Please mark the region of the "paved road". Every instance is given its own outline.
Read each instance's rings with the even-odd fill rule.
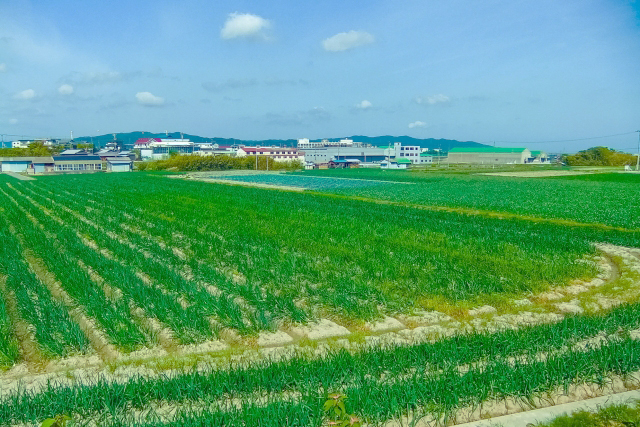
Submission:
[[[2,172],[5,174],[19,180],[24,180],[26,181],[33,180],[35,179],[29,176],[23,175],[13,172]]]

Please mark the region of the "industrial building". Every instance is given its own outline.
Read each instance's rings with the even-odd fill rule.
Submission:
[[[196,149],[195,144],[188,139],[177,139],[144,138],[138,139],[134,145],[134,148],[140,150],[140,155],[142,160],[155,160],[167,158],[171,153],[186,154],[193,154]]]
[[[422,149],[420,146],[404,146],[399,142],[395,142],[394,144],[384,148],[385,155],[389,158],[400,159],[404,158],[409,160],[413,164],[418,164],[422,163],[420,153],[421,155]]]
[[[528,162],[529,163],[550,163],[550,159],[546,152],[538,150],[532,150],[531,152],[531,156]]]
[[[300,151],[296,148],[290,147],[239,147],[236,152],[236,157],[255,156],[261,157],[262,156],[270,158],[275,161],[283,162],[288,161],[294,161],[299,160],[304,162],[305,158],[305,152]]]
[[[339,141],[329,141],[325,139],[319,142],[311,142],[308,138],[298,139],[297,147],[305,153],[304,160],[316,164],[327,164],[333,160],[357,159],[364,163],[371,162],[380,162],[388,157],[383,148],[357,142],[350,139],[343,139]]]
[[[531,151],[526,148],[514,148],[488,147],[455,147],[449,150],[448,155],[448,163],[493,165],[498,164],[526,164],[531,157]]]
[[[417,162],[415,162],[416,164],[425,165],[431,165],[433,162],[434,156],[425,152],[421,152]]]

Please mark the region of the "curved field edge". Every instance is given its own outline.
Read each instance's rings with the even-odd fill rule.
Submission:
[[[485,300],[478,299],[471,301],[458,301],[458,304],[452,304],[445,299],[441,297],[424,296],[418,299],[418,307],[430,309],[437,308],[450,314],[460,314],[466,312],[466,310],[471,309],[481,303],[487,302],[497,306],[500,311],[511,303],[512,295],[506,295],[503,293],[496,293],[491,297],[483,299]],[[170,212],[175,216],[171,217],[168,216],[166,210],[161,213],[150,212],[139,207],[141,206],[139,200],[136,209],[141,210],[140,216],[136,217],[139,212],[134,212],[134,216],[132,218],[131,213],[126,213],[126,217],[122,220],[133,218],[143,224],[151,218],[154,222],[152,228],[157,226],[162,223],[165,223],[167,227],[173,228],[170,235],[163,235],[157,236],[166,239],[170,243],[176,243],[174,229],[176,222],[176,212]],[[108,204],[103,204],[104,211],[102,211],[99,202],[99,195],[103,193],[97,184],[101,182],[97,180],[92,183],[92,189],[87,189],[87,193],[91,196],[80,196],[79,199],[81,203],[85,199],[85,205],[88,201],[93,206],[91,210],[87,209],[87,212],[99,212],[101,213],[94,218],[97,220],[105,220],[110,223],[113,219],[113,217],[117,218],[118,206],[110,206],[111,209],[107,209]],[[532,230],[538,234],[547,232],[548,236],[548,240],[554,247],[562,242],[556,233],[557,229],[551,229],[551,232],[547,229],[534,229],[529,229],[520,230],[518,235],[524,237],[528,236]],[[570,242],[569,245],[579,242],[584,247],[588,246],[587,238],[592,237],[591,235],[586,236],[575,233],[566,236],[565,239]],[[501,222],[495,221],[487,221],[483,222],[473,222],[471,228],[472,233],[476,233],[474,237],[483,237],[484,232],[481,227],[479,231],[474,229],[479,225],[482,226],[501,224]],[[23,191],[28,190],[32,192],[35,190],[33,185],[17,185],[8,185],[9,189],[19,188]],[[190,209],[196,199],[185,199],[185,194],[183,193],[177,192],[180,197],[177,202],[188,202],[187,205]],[[125,193],[121,193],[122,207],[126,209],[128,201],[127,196],[132,197]],[[434,217],[441,221],[439,225],[443,223],[443,218],[450,221],[453,218],[458,218],[458,215],[446,215],[443,217]],[[353,330],[353,318],[345,318],[347,319],[338,318]],[[526,248],[536,250],[536,242],[529,241],[522,244]],[[231,196],[238,198],[243,195],[246,199],[247,195],[241,192],[239,193],[230,192]],[[571,310],[576,309],[575,304],[571,304],[570,298],[567,302],[566,307]],[[360,205],[356,203],[354,208],[353,204],[347,206],[353,211],[356,211]],[[71,186],[78,194],[79,187],[76,182]],[[141,181],[137,182],[134,179],[134,183],[148,184],[153,182],[151,181]],[[476,256],[470,259],[471,262],[476,262],[481,259]],[[402,247],[402,242],[391,241],[398,247]],[[501,247],[497,248],[498,253],[502,255],[502,251],[506,246]],[[271,198],[271,203],[274,203],[273,195],[269,194],[265,197]],[[255,192],[249,192],[248,196],[252,198],[255,196]],[[475,249],[479,247],[476,245],[471,247],[472,252],[478,253],[472,249]],[[245,271],[239,271],[239,273],[248,276]],[[351,216],[352,221],[355,221],[359,219]],[[44,183],[40,182],[38,186],[42,187]],[[149,191],[150,187],[145,187],[145,191]],[[555,304],[564,304],[561,300]],[[543,313],[536,313],[541,315],[541,317],[545,317]],[[239,249],[247,249],[247,246],[244,246]],[[238,271],[237,266],[233,266],[236,271]],[[231,199],[223,199],[223,202],[230,200]],[[222,192],[218,189],[217,195]],[[518,223],[516,223],[515,228],[519,227]],[[355,330],[359,329],[357,323],[356,326]],[[313,209],[307,209],[307,213]],[[201,232],[198,228],[195,232]],[[316,203],[312,208],[318,206]],[[427,216],[423,218],[434,218]],[[196,185],[196,189],[201,190]],[[109,200],[109,205],[113,203]],[[72,220],[72,216],[67,217]],[[81,248],[80,251],[87,250]],[[208,248],[204,248],[205,253]],[[530,269],[526,272],[530,274]],[[337,313],[333,313],[334,318]],[[125,209],[125,211],[132,212],[129,210]],[[291,208],[288,205],[286,209]],[[407,211],[403,210],[401,211],[404,213]],[[309,242],[310,246],[312,243],[310,240]],[[361,326],[367,326],[360,323]],[[19,190],[16,195],[20,194]],[[555,309],[551,306],[552,311]],[[582,310],[584,308],[579,308],[577,309]],[[46,184],[43,188],[47,188]],[[66,202],[70,201],[67,199],[66,201],[62,200]],[[395,211],[391,211],[391,213],[395,213]],[[85,229],[82,233],[86,233]],[[525,271],[527,266],[524,266]],[[412,220],[416,219],[414,216]],[[40,191],[37,187],[36,190]],[[84,180],[86,177],[82,177]],[[53,186],[49,186],[51,189]],[[66,192],[68,190],[62,190]],[[52,206],[53,209],[56,206]],[[294,259],[296,262],[298,259]],[[284,276],[280,276],[281,279]],[[589,250],[592,251],[591,247]],[[283,210],[278,211],[282,212]],[[177,239],[181,240],[182,238]],[[445,329],[449,330],[450,328]]]
[[[313,176],[394,180],[417,184],[410,186],[389,184],[362,188],[356,184],[351,188],[342,188],[319,190],[325,192],[419,205],[474,209],[493,212],[501,212],[528,216],[631,229],[640,229],[640,217],[636,214],[640,208],[640,179],[637,175],[601,174],[576,177],[520,178],[453,174],[425,171],[381,171],[352,169],[354,170],[308,171],[297,173],[303,176]]]
[[[116,198],[129,198],[128,204],[141,206],[141,217],[193,233],[199,232],[195,227],[188,228],[182,223],[186,220],[207,224],[224,237],[244,238],[264,246],[273,246],[278,252],[278,257],[294,258],[299,272],[304,268],[316,270],[306,259],[322,262],[322,257],[328,255],[336,271],[343,266],[333,262],[341,258],[349,261],[344,267],[350,268],[342,275],[363,276],[355,266],[356,260],[361,268],[377,269],[381,266],[411,263],[411,267],[421,269],[426,264],[424,259],[401,257],[421,244],[423,252],[435,244],[440,246],[433,250],[455,252],[460,255],[457,261],[464,262],[462,248],[479,259],[486,252],[496,253],[508,248],[514,249],[505,251],[516,256],[518,251],[522,251],[521,257],[513,262],[530,272],[536,269],[525,267],[533,251],[537,256],[574,248],[583,253],[593,253],[585,240],[556,233],[557,229],[519,230],[520,225],[504,221],[484,222],[453,215],[416,214],[410,210],[378,207],[351,201],[338,205],[333,201],[327,201],[310,196],[293,197],[290,193],[283,195],[256,191],[252,189],[228,189],[222,186],[209,190],[205,185],[169,187],[152,185],[155,180],[142,180],[138,184],[145,187],[145,194],[135,194],[136,200],[131,200],[132,194],[125,188]],[[517,269],[513,267],[506,269],[487,258],[493,283],[487,285],[505,288],[495,269],[501,269],[506,273],[515,273]],[[395,267],[396,278],[378,279],[370,272],[375,281],[392,280],[399,282],[416,277],[406,277],[406,272]],[[426,277],[417,277],[418,281],[432,279],[437,270],[424,272]],[[257,276],[256,280],[265,283],[275,278]],[[451,260],[444,259],[439,266],[447,268]],[[416,242],[414,237],[426,233],[424,240]],[[195,205],[206,212],[192,212]],[[473,275],[474,267],[466,262],[466,266]],[[520,282],[527,281],[524,274],[519,274]],[[338,280],[349,282],[351,278],[344,277]],[[346,211],[337,217],[337,209]],[[460,299],[460,291],[451,294]],[[542,279],[553,283],[553,277]],[[274,261],[270,268],[279,268]],[[557,261],[549,259],[547,265]],[[114,209],[110,209],[109,215],[113,215]]]
[[[226,413],[257,422],[252,411],[257,407],[271,407],[273,422],[283,422],[292,414],[289,410],[299,406],[308,417],[303,425],[318,425],[315,416],[326,393],[338,390],[348,394],[350,407],[369,422],[379,422],[408,415],[454,416],[461,408],[475,407],[491,400],[514,398],[524,402],[580,384],[594,384],[604,387],[614,381],[628,381],[622,388],[633,388],[639,386],[640,350],[640,304],[624,305],[599,316],[573,316],[553,325],[541,325],[512,331],[454,336],[437,342],[406,346],[326,350],[319,355],[297,355],[281,360],[267,360],[227,365],[223,368],[216,366],[154,375],[141,371],[140,376],[124,382],[102,376],[78,379],[77,385],[49,383],[40,391],[19,391],[0,396],[0,422],[10,424],[36,421],[54,413],[69,413],[81,418],[92,418],[98,413],[110,413],[118,417],[145,410],[151,404],[162,406],[182,405],[183,412],[196,420],[208,411],[211,420],[224,419]],[[181,425],[179,412],[170,425]]]
[[[548,379],[547,383],[542,383],[541,390],[536,390],[534,394],[540,392],[544,393],[544,390],[554,390],[553,385],[555,383],[555,388],[570,385],[582,381],[598,384],[605,384],[609,378],[614,378],[617,372],[634,372],[630,366],[626,364],[624,369],[620,369],[618,365],[626,363],[626,354],[617,352],[620,347],[633,354],[637,350],[633,343],[634,339],[631,338],[631,329],[628,340],[625,334],[612,338],[611,345],[604,346],[602,350],[596,348],[593,352],[589,351],[589,358],[581,358],[579,352],[570,352],[572,356],[559,354],[558,364],[567,363],[570,365],[577,362],[579,371],[566,370],[561,376],[562,380],[560,383],[558,378],[554,379]],[[228,419],[229,423],[233,423],[232,419],[245,416],[252,417],[256,417],[256,414],[266,414],[277,415],[273,419],[281,422],[297,419],[302,425],[306,422],[313,423],[317,418],[317,408],[311,408],[312,403],[318,400],[321,400],[323,396],[314,389],[313,393],[306,395],[300,400],[296,400],[291,404],[282,401],[282,396],[278,396],[278,400],[264,405],[256,405],[252,397],[247,398],[242,394],[238,397],[239,401],[246,403],[240,408],[229,408],[229,406],[221,406],[212,410],[196,406],[195,411],[188,410],[178,423],[184,422],[193,424],[203,417],[213,421]],[[393,388],[387,387],[387,383],[380,394],[371,393],[375,386],[367,382],[364,383],[365,387],[349,389],[349,393],[363,394],[368,393],[372,399],[376,398],[381,402],[385,396],[396,394],[396,390],[405,390],[416,389],[416,385],[422,384],[422,382],[414,383],[401,376],[400,384],[392,384]],[[406,414],[405,408],[398,412],[398,401],[392,404],[390,403],[382,402],[380,409],[373,408],[373,402],[363,401],[364,415],[373,422],[382,422],[383,418],[391,413],[393,417],[398,417],[398,414]],[[443,402],[439,401],[420,400],[420,395],[417,399],[410,400],[409,409],[417,411],[424,411],[425,405],[436,414],[440,411],[452,411],[459,406],[451,406],[448,401],[439,406]],[[489,367],[496,370],[491,372],[501,373],[504,375],[511,375],[510,369],[514,367],[512,362],[507,360],[509,367],[503,363],[505,357],[509,357],[506,352],[495,357],[498,362],[495,363],[491,361]],[[484,364],[479,364],[477,368],[466,372],[472,372],[478,376],[464,377],[465,380],[477,378],[481,380],[488,380],[498,384],[502,384],[496,375],[492,376],[482,376],[480,375],[490,370],[482,370],[488,365]],[[530,374],[542,375],[541,378],[544,378],[542,365],[536,365],[528,362],[522,366],[538,366],[537,371],[533,368],[526,372]],[[456,365],[457,373],[452,370],[446,371],[451,373],[452,377],[442,376],[444,382],[455,378],[454,374],[460,376],[461,373],[459,368],[464,365]],[[477,391],[477,394],[471,395],[471,404],[476,404],[477,400],[472,400],[478,396],[487,394],[487,389]],[[115,419],[112,421],[116,425],[129,425],[127,420]],[[456,346],[450,350],[447,354],[457,352],[459,347],[466,345],[456,343]],[[164,421],[154,423],[147,421],[143,423],[157,425],[164,425]],[[478,345],[481,348],[493,348],[492,344]],[[283,415],[289,413],[290,418],[282,419]],[[418,381],[424,381],[425,377],[416,377]],[[380,388],[380,378],[374,382]],[[592,368],[594,362],[598,364],[597,369]],[[582,338],[588,337],[589,333],[586,331]],[[436,382],[430,382],[429,384],[433,385],[441,384]],[[160,397],[157,401],[161,402],[166,399]],[[444,386],[439,390],[443,391],[447,390]],[[551,366],[557,366],[546,364],[545,369]],[[494,389],[489,389],[490,394],[494,392]],[[491,358],[491,355],[487,355],[486,358]],[[625,323],[618,320],[617,323]],[[141,422],[145,420],[139,420],[135,422]],[[605,364],[607,369],[602,368]],[[589,241],[585,237],[584,241]],[[262,408],[267,408],[267,412]],[[606,363],[602,364],[603,359]],[[508,387],[503,384],[502,387]],[[633,315],[637,317],[637,313]],[[346,372],[350,372],[348,368]],[[345,374],[342,378],[346,378]],[[547,389],[544,387],[552,387]],[[256,420],[259,418],[251,418]],[[299,418],[296,417],[298,413]]]

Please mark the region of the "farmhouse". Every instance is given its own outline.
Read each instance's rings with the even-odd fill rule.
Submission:
[[[448,151],[448,163],[484,164],[489,165],[498,164],[525,164],[531,157],[531,152],[526,148],[514,148],[488,147],[455,147]]]
[[[528,162],[529,163],[549,163],[549,157],[546,152],[538,150],[534,150],[532,151],[531,152],[531,156]]]
[[[386,160],[382,161],[380,164],[381,169],[409,169],[412,163],[410,159],[404,158],[396,158],[398,159]]]
[[[333,160],[329,162],[329,168],[333,169],[350,168],[358,168],[361,162],[357,159],[342,159],[340,160]]]
[[[66,155],[64,156],[54,156],[53,158],[55,167],[54,168],[55,172],[94,171],[98,171],[102,170],[102,159],[96,155]]]
[[[133,170],[133,161],[130,157],[121,156],[119,157],[107,157],[106,159],[107,167],[107,171],[112,172],[129,172]]]
[[[0,157],[0,172],[35,173],[41,173],[53,171],[54,165],[54,161],[52,157]]]

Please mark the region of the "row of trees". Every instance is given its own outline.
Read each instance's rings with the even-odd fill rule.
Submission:
[[[600,147],[593,147],[579,152],[573,155],[565,155],[564,160],[569,166],[616,166],[635,165],[637,160],[635,155],[614,150],[604,147],[598,146]]]
[[[238,157],[234,157],[226,155],[205,156],[189,155],[171,155],[168,159],[156,160],[136,164],[137,170],[164,170],[187,171],[208,171],[237,169],[246,170],[252,170],[256,169],[256,156]],[[264,157],[258,157],[257,162],[257,170],[295,170],[303,168],[302,161],[278,162],[271,159]]]
[[[45,146],[43,141],[34,141],[28,145],[28,148],[0,148],[0,157],[45,157],[54,155],[62,151],[63,147],[59,146],[55,146],[49,147]]]

